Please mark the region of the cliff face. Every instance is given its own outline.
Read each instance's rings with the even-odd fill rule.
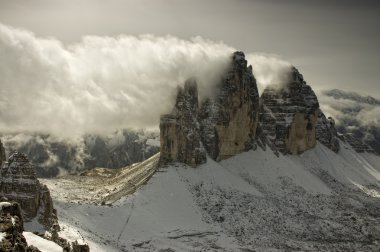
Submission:
[[[232,57],[231,65],[219,84],[216,88],[215,97],[204,100],[199,109],[198,102],[197,84],[194,80],[186,81],[184,89],[179,89],[175,106],[171,114],[163,115],[160,120],[161,158],[161,162],[165,163],[175,161],[183,162],[194,166],[206,162],[206,153],[215,160],[221,160],[235,155],[251,148],[255,137],[258,119],[259,103],[259,97],[255,78],[252,73],[252,68],[247,66],[247,62],[242,52],[235,52]]]
[[[214,98],[210,98],[202,103],[199,114],[199,119],[202,141],[210,157],[216,160],[222,160],[242,152],[242,151],[250,149],[255,138],[258,119],[259,103],[259,96],[255,78],[252,73],[252,66],[247,67],[247,63],[243,52],[235,52],[232,57],[232,61],[230,67],[220,83],[217,87],[216,93]]]
[[[297,154],[314,147],[316,143],[316,128],[319,108],[319,104],[316,96],[311,87],[307,85],[302,76],[297,69],[293,68],[288,83],[281,87],[267,87],[263,92],[261,99],[260,121],[264,132],[273,146],[283,153]]]
[[[8,199],[19,203],[24,213],[26,222],[37,216],[40,223],[49,228],[55,223],[57,222],[57,218],[55,210],[53,206],[49,191],[46,186],[40,184],[36,176],[36,173],[33,165],[29,161],[25,154],[16,152],[10,156],[8,161],[2,167],[1,171],[0,190],[0,194]]]

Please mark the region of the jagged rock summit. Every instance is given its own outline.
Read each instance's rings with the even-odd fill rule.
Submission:
[[[339,150],[339,144],[333,118],[327,119],[319,107],[319,103],[317,97],[312,89],[307,83],[297,69],[293,67],[290,72],[288,81],[279,86],[270,86],[265,88],[261,97],[260,122],[263,132],[267,138],[271,147],[285,154],[299,154],[307,150],[315,147],[317,140],[336,152]]]
[[[298,154],[315,147],[317,140],[336,152],[340,149],[334,120],[325,116],[320,109],[318,100],[314,92],[296,68],[291,68],[288,81],[280,86],[268,86],[259,98],[256,80],[252,72],[252,66],[248,66],[243,52],[236,52],[232,55],[230,65],[217,86],[214,96],[204,99],[199,105],[196,80],[190,80],[186,82],[184,88],[179,88],[176,102],[173,111],[169,114],[161,116],[160,124],[161,156],[161,163],[168,163],[177,161],[196,166],[206,161],[206,155],[217,161],[225,159],[250,149],[256,146],[256,141],[263,145],[268,144],[275,152],[279,151],[284,154]]]
[[[1,196],[19,203],[24,214],[25,220],[29,221],[36,217],[40,223],[44,225],[48,229],[57,223],[57,217],[48,188],[40,183],[36,176],[35,168],[29,161],[26,155],[16,152],[10,156],[7,162],[5,162],[1,168],[0,191]]]
[[[252,73],[252,66],[247,67],[247,63],[243,52],[235,52],[232,57],[231,63],[229,68],[216,88],[216,92],[214,97],[205,99],[199,107],[197,85],[194,79],[186,82],[184,88],[179,88],[175,106],[171,114],[161,116],[160,123],[161,155],[161,163],[166,163],[174,161],[182,162],[194,166],[206,162],[206,153],[212,158],[216,160],[221,160],[230,157],[250,148],[252,145],[255,137],[258,120],[259,102],[259,96],[255,78]]]

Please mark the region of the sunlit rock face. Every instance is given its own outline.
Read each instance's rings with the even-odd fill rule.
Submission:
[[[200,136],[199,125],[197,121],[198,111],[198,98],[197,83],[193,80],[188,80],[185,84],[184,88],[180,88],[179,87],[175,106],[171,114],[161,116],[160,121],[160,134],[161,154],[160,159],[161,163],[166,163],[178,161],[194,166],[201,164],[206,162],[206,152],[202,145]]]
[[[264,133],[268,138],[273,147],[274,147],[283,153],[298,154],[312,148],[316,145],[316,128],[318,119],[319,105],[317,98],[311,87],[307,85],[302,76],[297,69],[293,68],[289,76],[289,81],[282,86],[270,87],[264,89],[261,99],[260,122]]]
[[[251,148],[256,135],[256,130],[258,121],[259,101],[259,97],[256,80],[252,73],[252,67],[248,66],[243,52],[235,52],[232,56],[232,61],[230,67],[224,75],[220,84],[216,87],[215,96],[207,99],[202,103],[199,114],[199,119],[202,141],[210,157],[217,161],[225,159],[235,155]]]
[[[34,166],[29,161],[26,155],[16,152],[10,156],[7,162],[2,166],[1,173],[0,195],[7,198],[7,199],[15,201],[20,204],[21,208],[23,211],[26,221],[28,221],[35,217],[38,217],[38,221],[47,227],[50,227],[57,222],[56,212],[53,208],[53,205],[48,188],[44,185],[40,184],[36,176],[36,172]]]

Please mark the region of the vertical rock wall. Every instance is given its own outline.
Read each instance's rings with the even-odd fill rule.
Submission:
[[[230,67],[217,87],[216,93],[214,98],[210,98],[202,103],[199,114],[199,118],[202,140],[207,151],[211,158],[215,160],[222,160],[235,155],[251,148],[256,135],[256,130],[258,121],[259,101],[259,96],[255,78],[252,73],[252,66],[247,67],[247,63],[243,52],[236,52],[232,55],[232,59]]]

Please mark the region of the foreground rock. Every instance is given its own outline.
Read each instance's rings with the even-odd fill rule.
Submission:
[[[24,214],[25,220],[29,221],[36,217],[41,224],[42,224],[49,230],[52,225],[57,223],[57,217],[48,188],[40,183],[37,178],[34,167],[29,161],[25,154],[17,152],[10,156],[8,161],[3,165],[1,169],[0,192],[2,196],[19,203]]]
[[[18,203],[12,202],[6,202],[2,201],[4,202],[0,202],[0,232],[2,238],[0,241],[0,251],[16,251],[21,252],[25,251],[32,252],[36,252],[41,251],[36,248],[32,246],[29,247],[23,234],[24,229],[23,224],[23,220],[20,207]]]

